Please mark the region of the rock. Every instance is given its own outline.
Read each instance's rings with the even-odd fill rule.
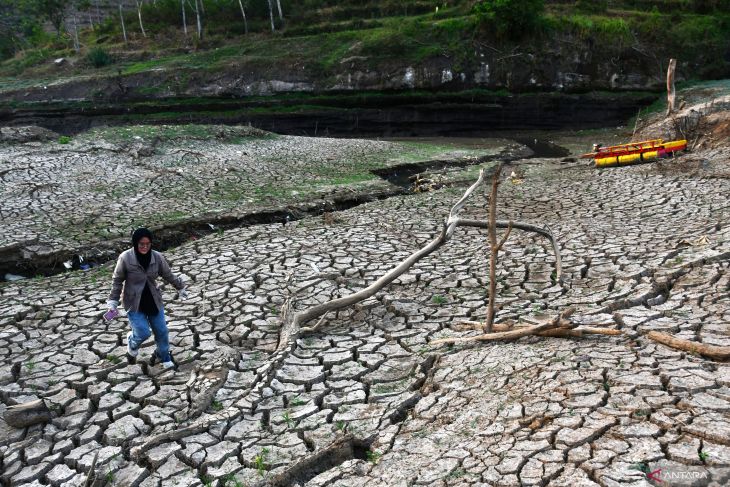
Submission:
[[[0,143],[24,143],[34,141],[40,141],[55,140],[60,136],[54,132],[44,128],[35,126],[20,126],[16,127],[0,127]]]

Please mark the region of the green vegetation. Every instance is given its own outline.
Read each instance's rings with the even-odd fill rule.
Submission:
[[[112,64],[113,60],[107,51],[100,47],[94,47],[88,52],[86,57],[88,62],[94,67],[98,68]]]
[[[536,30],[541,22],[544,9],[543,0],[482,0],[475,5],[474,10],[480,23],[485,24],[494,30],[499,37],[507,37],[519,39]]]
[[[295,423],[294,424],[294,420],[291,417],[290,413],[287,409],[282,415],[282,419],[286,424],[288,428],[293,428]]]
[[[299,406],[304,405],[307,403],[306,401],[300,398],[296,398],[289,402],[290,406],[295,407]]]
[[[375,450],[368,450],[366,453],[367,461],[371,462],[373,464],[377,464],[379,461],[382,455],[382,453]]]
[[[165,73],[163,84],[139,88],[138,94],[183,93],[196,82],[196,71],[217,72],[225,68],[259,72],[262,76],[288,66],[306,75],[330,80],[346,66],[363,71],[396,60],[402,65],[413,65],[431,59],[448,58],[455,70],[475,69],[480,64],[479,47],[487,44],[504,53],[516,48],[515,41],[536,50],[558,38],[571,35],[590,43],[597,56],[629,46],[662,58],[670,55],[686,59],[700,55],[710,63],[699,75],[709,76],[727,74],[728,64],[723,55],[730,30],[730,2],[713,0],[577,0],[573,2],[545,2],[541,0],[413,0],[368,2],[317,0],[302,2],[282,1],[285,23],[275,18],[275,32],[271,32],[267,2],[259,0],[246,1],[248,25],[244,26],[237,2],[204,0],[204,34],[200,40],[195,31],[192,12],[188,11],[188,36],[183,35],[180,3],[176,0],[160,0],[144,3],[141,11],[147,37],[141,35],[135,8],[125,10],[128,42],[123,40],[119,18],[113,15],[101,23],[80,26],[78,52],[74,50],[74,33],[65,30],[67,12],[64,0],[0,0],[0,15],[6,20],[0,38],[0,75],[0,87],[23,86],[23,78],[35,79],[82,75],[86,69],[113,79],[152,71]],[[61,57],[86,59],[87,63],[66,63],[57,67],[51,60]],[[88,9],[89,1],[76,3],[82,13]],[[43,25],[55,26],[54,31],[44,32]]]
[[[227,475],[222,479],[224,487],[244,487],[244,485],[241,481],[236,478],[234,473],[231,473]]]
[[[60,136],[58,140],[59,144],[66,144],[70,143],[71,139],[70,137],[66,136]]]
[[[106,359],[113,364],[116,364],[114,365],[121,363],[121,358],[113,354],[110,354],[106,356]]]
[[[267,459],[269,452],[269,448],[262,448],[259,454],[254,457],[253,464],[259,475],[263,477],[267,470]]]
[[[433,304],[440,305],[444,304],[448,301],[447,300],[444,296],[436,294],[437,295],[433,295],[431,300]]]

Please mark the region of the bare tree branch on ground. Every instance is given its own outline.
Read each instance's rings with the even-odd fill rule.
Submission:
[[[651,331],[646,334],[647,338],[675,349],[687,352],[699,354],[714,360],[725,361],[730,359],[730,347],[726,346],[717,346],[700,343],[678,338],[668,334],[656,331]]]
[[[413,266],[417,262],[439,248],[450,239],[457,227],[464,226],[487,228],[489,223],[478,220],[460,219],[457,214],[464,206],[468,198],[484,181],[485,170],[482,169],[476,182],[469,187],[461,198],[455,203],[446,219],[438,236],[422,248],[411,255],[367,287],[355,293],[314,306],[292,315],[282,316],[282,323],[277,350],[281,350],[285,348],[302,333],[312,332],[321,327],[321,322],[311,328],[303,328],[302,325],[329,312],[349,307],[372,296],[390,284]],[[560,283],[562,277],[561,262],[559,250],[556,242],[549,229],[539,227],[527,223],[517,222],[501,222],[495,221],[493,225],[497,228],[514,228],[537,233],[550,239],[556,255],[556,277]]]

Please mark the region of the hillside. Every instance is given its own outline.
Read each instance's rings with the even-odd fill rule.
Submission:
[[[235,98],[269,94],[416,89],[455,91],[479,88],[487,90],[581,92],[597,90],[661,90],[669,57],[679,58],[678,79],[730,77],[730,13],[723,2],[619,1],[582,0],[578,2],[547,2],[543,10],[540,0],[514,0],[502,2],[518,10],[497,10],[493,2],[442,1],[369,2],[339,1],[281,2],[283,16],[270,18],[265,1],[243,2],[248,10],[247,23],[243,24],[238,2],[206,1],[200,39],[196,30],[194,12],[187,12],[187,34],[183,31],[179,2],[161,0],[142,6],[143,37],[136,9],[126,8],[124,34],[118,18],[110,17],[92,27],[79,27],[79,51],[74,50],[74,34],[40,36],[0,66],[0,100],[13,103],[56,100],[120,101],[191,97]]]

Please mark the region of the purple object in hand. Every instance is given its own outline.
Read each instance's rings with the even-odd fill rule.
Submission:
[[[109,321],[113,320],[115,318],[119,315],[119,313],[117,309],[110,309],[110,310],[106,312],[103,316],[104,320]]]

